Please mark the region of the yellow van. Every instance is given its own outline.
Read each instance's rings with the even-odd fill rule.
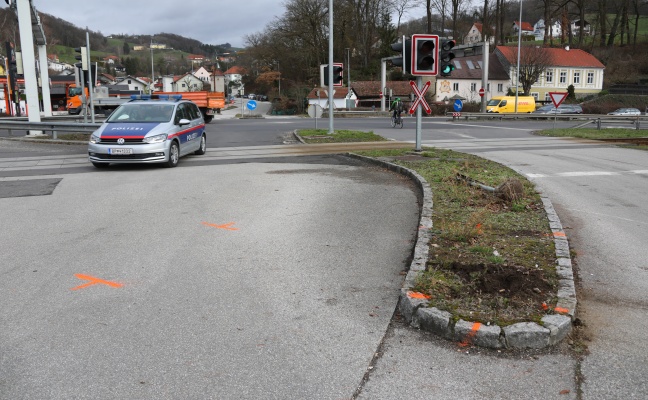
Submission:
[[[515,113],[515,96],[501,96],[499,97],[493,97],[487,104],[486,109],[487,113]],[[536,109],[535,98],[531,96],[518,96],[518,102],[517,113],[533,113]]]

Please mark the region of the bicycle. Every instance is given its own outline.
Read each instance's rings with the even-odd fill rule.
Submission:
[[[399,114],[398,114],[394,117],[393,115],[391,118],[391,127],[393,128],[397,126],[402,129],[403,125],[403,119],[401,115]]]

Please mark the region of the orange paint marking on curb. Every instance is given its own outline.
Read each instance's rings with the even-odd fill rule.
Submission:
[[[467,334],[466,338],[460,344],[461,347],[465,347],[471,344],[479,329],[481,328],[482,324],[478,322],[474,322],[471,331]]]
[[[76,290],[88,287],[92,285],[99,284],[104,284],[111,287],[115,288],[119,288],[123,286],[122,284],[105,280],[87,275],[81,274],[75,274],[76,277],[83,280],[88,280],[89,282],[85,284],[69,289],[72,290]]]
[[[563,232],[554,232],[554,237],[566,237],[566,234]]]
[[[563,313],[564,314],[569,313],[569,310],[565,308],[556,307],[554,310],[559,313]]]
[[[219,229],[235,231],[239,229],[237,228],[231,227],[236,223],[232,222],[225,224],[219,225],[206,222],[202,222],[203,225]]]
[[[423,293],[417,292],[408,291],[407,294],[408,297],[415,299],[423,299],[427,300],[431,298],[432,297]]]

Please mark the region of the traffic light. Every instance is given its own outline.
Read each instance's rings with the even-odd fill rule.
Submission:
[[[76,52],[81,54],[75,55],[75,59],[79,61],[81,61],[81,69],[85,71],[89,70],[88,69],[88,59],[87,48],[85,47],[79,47],[74,49],[75,51]]]
[[[412,75],[436,75],[437,73],[438,62],[437,57],[438,35],[412,35]]]
[[[439,52],[439,74],[444,77],[450,76],[455,67],[452,60],[456,57],[452,50],[456,43],[454,40],[446,39],[442,39],[440,47]]]
[[[397,52],[402,53],[400,56],[396,56],[392,58],[392,65],[398,66],[402,68],[404,74],[409,74],[411,71],[411,40],[403,36],[402,41],[391,44],[391,49]]]
[[[343,64],[339,63],[333,63],[333,86],[343,86]],[[323,78],[324,86],[329,86],[329,66],[325,64],[323,71]]]
[[[343,73],[343,67],[339,65],[334,64],[333,69],[333,85],[336,86],[343,86],[343,76],[342,71]]]

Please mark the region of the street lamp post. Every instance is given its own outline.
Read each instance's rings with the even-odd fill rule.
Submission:
[[[155,78],[154,80],[154,60],[153,45],[153,37],[151,37],[150,51],[151,51],[151,76],[150,94],[153,94]]]
[[[517,75],[516,84],[515,107],[515,113],[519,112],[518,111],[518,96],[519,90],[520,68],[520,62],[521,42],[522,20],[522,8],[523,2],[520,0],[520,11],[518,25],[518,41],[517,64]]]
[[[279,74],[278,83],[278,94],[280,98],[281,96],[281,78],[280,65],[279,61],[276,61],[278,74]]]

